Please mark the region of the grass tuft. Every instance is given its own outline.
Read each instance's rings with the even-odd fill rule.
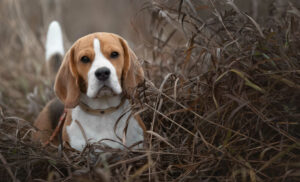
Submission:
[[[300,23],[299,8],[290,2],[284,9],[271,6],[268,15],[255,19],[241,9],[232,1],[209,1],[205,4],[201,1],[177,1],[173,4],[166,1],[152,1],[145,4],[145,9],[151,16],[151,29],[144,49],[148,51],[148,57],[143,62],[146,75],[146,83],[137,90],[140,96],[133,108],[141,115],[147,127],[146,146],[141,150],[126,149],[121,151],[96,144],[89,146],[81,153],[67,149],[62,150],[53,146],[43,147],[33,144],[30,140],[30,133],[34,130],[32,122],[45,103],[54,95],[41,66],[40,60],[43,56],[42,46],[35,35],[22,20],[22,15],[17,1],[5,1],[0,8],[0,25],[6,29],[1,30],[1,41],[9,47],[0,46],[0,181],[254,181],[299,181],[300,165],[300,53]],[[202,11],[206,12],[206,18],[202,15]],[[100,148],[103,152],[94,152]],[[4,6],[11,11],[4,11]],[[16,49],[19,54],[13,54]],[[16,26],[21,26],[17,31]]]

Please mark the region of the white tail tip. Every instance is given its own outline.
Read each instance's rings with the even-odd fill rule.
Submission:
[[[63,42],[62,33],[60,25],[57,21],[52,21],[49,26],[47,35],[46,44],[46,51],[45,58],[46,56],[46,61],[48,61],[52,55],[57,54],[61,54],[63,57],[64,53],[64,49]]]

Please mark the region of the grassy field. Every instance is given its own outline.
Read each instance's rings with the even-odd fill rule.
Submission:
[[[84,7],[81,1],[73,1],[1,0],[0,5],[0,181],[185,181],[271,181],[300,181],[300,5],[299,1],[266,0],[262,1],[201,0],[155,1],[96,1],[87,1]],[[117,150],[95,145],[88,146],[84,152],[80,153],[76,151],[49,146],[45,148],[30,142],[30,133],[34,130],[32,123],[39,112],[54,95],[51,84],[45,73],[44,65],[44,44],[48,23],[54,19],[59,20],[63,27],[66,50],[78,37],[96,31],[105,31],[117,33],[126,38],[134,49],[143,65],[146,75],[145,84],[138,88],[139,95],[133,107],[142,117],[147,127],[146,146],[141,150]],[[103,149],[101,153],[94,152],[99,148]]]

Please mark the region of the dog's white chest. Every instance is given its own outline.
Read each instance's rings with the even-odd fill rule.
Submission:
[[[125,132],[124,128],[126,127],[126,119],[130,116],[130,112],[128,112],[119,120],[120,116],[121,116],[127,111],[129,106],[129,102],[127,100],[119,109],[111,113],[100,115],[96,115],[88,113],[83,110],[78,106],[72,110],[72,121],[70,125],[66,127],[66,131],[68,135],[69,139],[69,143],[71,147],[77,150],[82,151],[85,146],[86,146],[86,142],[90,143],[99,142],[104,143],[109,146],[113,148],[124,148],[118,142],[122,143],[119,138],[123,138],[124,132]],[[129,120],[126,137],[126,146],[130,146],[135,143],[143,140],[143,131],[136,120],[132,116]]]

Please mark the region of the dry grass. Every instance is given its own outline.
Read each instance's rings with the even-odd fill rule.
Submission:
[[[32,128],[31,123],[38,112],[53,94],[42,71],[39,59],[43,56],[43,51],[35,48],[42,45],[24,23],[20,31],[1,32],[1,49],[0,64],[0,179],[6,181],[219,181],[299,181],[300,177],[300,55],[300,13],[295,4],[290,3],[284,10],[280,8],[281,16],[277,16],[279,9],[270,5],[269,15],[255,20],[241,10],[231,1],[219,1],[225,8],[221,8],[209,0],[207,4],[188,0],[170,4],[163,1],[146,2],[144,11],[150,11],[152,40],[145,42],[145,49],[149,50],[147,59],[143,61],[147,78],[144,86],[139,88],[140,96],[135,105],[136,109],[141,115],[147,126],[147,146],[142,150],[116,150],[97,145],[88,146],[84,152],[80,153],[66,149],[62,150],[51,146],[44,148],[32,144],[28,137]],[[11,26],[11,30],[21,21],[20,17],[10,17],[7,21],[0,21],[1,25]],[[198,13],[201,9],[210,12],[207,19],[202,19]],[[16,4],[5,1],[7,6],[17,12]],[[19,54],[10,54],[12,49],[19,50]],[[99,147],[104,151],[100,153],[93,152]],[[26,32],[27,39],[19,39]],[[18,62],[9,60],[23,60]]]

